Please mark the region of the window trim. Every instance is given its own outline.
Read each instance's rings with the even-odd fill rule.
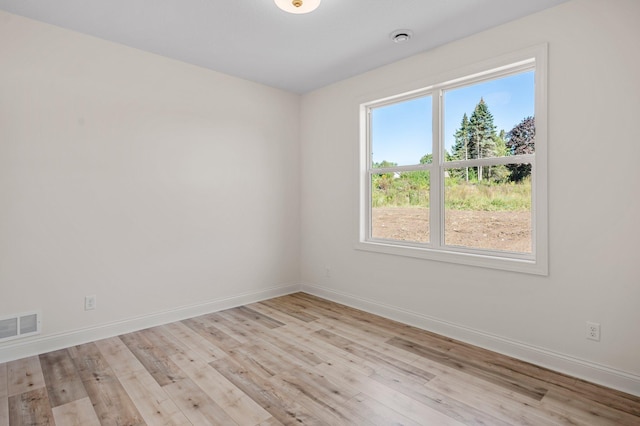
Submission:
[[[360,127],[358,237],[354,247],[359,250],[518,272],[542,275],[548,275],[548,257],[547,146],[548,142],[547,125],[547,69],[548,45],[543,44],[466,67],[439,77],[429,83],[415,82],[407,88],[397,90],[393,93],[371,95],[359,101],[360,115]],[[445,246],[442,233],[444,225],[444,183],[442,179],[445,170],[468,162],[513,163],[514,156],[445,162],[441,146],[443,90],[449,90],[534,69],[536,134],[536,154],[518,156],[519,160],[532,160],[532,253],[516,253],[492,250],[449,246]],[[400,171],[431,170],[431,200],[437,200],[437,205],[431,202],[430,217],[430,244],[369,238],[371,223],[371,171],[370,121],[367,117],[372,107],[380,107],[428,95],[432,96],[433,164],[398,166],[386,169],[375,169],[377,173],[381,171]]]

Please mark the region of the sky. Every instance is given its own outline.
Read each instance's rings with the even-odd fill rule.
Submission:
[[[454,141],[454,134],[459,129],[464,112],[470,117],[478,102],[483,98],[494,118],[497,133],[504,129],[506,133],[528,116],[534,116],[534,71],[521,73],[460,88],[452,89],[444,92],[444,127],[443,131],[445,147],[450,154]],[[433,151],[431,146],[432,138],[432,101],[430,95],[390,105],[372,109],[372,140],[373,162],[378,163],[384,160],[403,165],[418,164],[421,157]]]

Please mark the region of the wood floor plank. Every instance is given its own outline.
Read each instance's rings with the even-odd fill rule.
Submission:
[[[185,378],[177,382],[166,385],[164,388],[191,423],[195,425],[236,425],[237,423],[212,399],[189,378]]]
[[[343,320],[353,322],[362,322],[364,326],[366,322],[374,322],[380,317],[372,316],[365,321],[360,321],[360,316],[371,315],[362,311],[324,299],[320,299],[313,296],[302,293],[296,293],[284,297],[287,300],[283,303],[289,303],[315,316],[320,320],[326,319],[333,320]]]
[[[7,363],[0,363],[0,425],[9,425],[8,395],[8,388],[7,381],[8,383]]]
[[[379,337],[386,342],[391,338],[398,337],[418,342],[428,346],[437,352],[446,353],[459,346],[471,346],[461,342],[408,325],[384,318],[350,307],[345,307],[341,310],[342,305],[304,293],[297,293],[290,296],[307,305],[310,309],[314,309],[332,314],[329,316],[320,316],[320,323],[331,319],[331,324],[339,324],[344,323],[345,326],[354,328],[355,330],[362,329],[366,335]]]
[[[119,381],[115,378],[102,379],[84,383],[95,410],[102,425],[144,425],[144,421],[137,408],[126,392]]]
[[[500,356],[498,362],[493,352],[467,344],[457,343],[451,350],[451,354],[466,358],[473,359],[475,363],[493,371],[497,371],[504,375],[512,376],[523,382],[528,383],[534,386],[553,388],[559,391],[566,391],[597,403],[603,403],[616,409],[630,414],[634,416],[640,416],[640,397],[635,396],[612,390],[602,396],[600,386],[560,373],[554,372],[543,367],[538,366],[507,356]]]
[[[141,331],[119,336],[122,341],[136,357],[149,373],[153,376],[160,386],[162,386],[182,380],[184,376],[183,372],[168,358],[170,354],[176,353],[175,347],[167,348],[153,343],[150,339],[153,339],[153,334],[146,329]]]
[[[207,316],[200,316],[191,319],[183,320],[182,323],[207,340],[214,345],[218,347],[226,353],[234,349],[233,348],[238,347],[241,343],[218,328],[214,326]]]
[[[241,425],[253,425],[258,424],[270,418],[270,414],[210,365],[206,361],[199,358],[194,354],[184,353],[172,355],[172,360],[186,373],[188,377],[224,410],[237,423]]]
[[[273,386],[270,391],[280,395],[281,400],[287,399],[294,401],[319,424],[328,425],[345,425],[358,424],[364,426],[371,426],[370,422],[363,418],[358,419],[351,410],[343,404],[332,405],[318,398],[310,389],[300,386],[293,382],[288,381],[278,375],[269,380],[269,385]]]
[[[7,363],[7,388],[9,396],[17,395],[44,387],[45,383],[41,368],[40,361],[38,356],[32,356]]]
[[[564,419],[550,415],[540,415],[538,407],[540,403],[497,385],[480,380],[472,376],[466,375],[466,377],[450,376],[443,378],[437,377],[425,386],[437,391],[446,398],[456,400],[475,408],[481,410],[506,423],[525,426],[548,426],[562,424]]]
[[[306,350],[310,351],[325,363],[330,363],[336,361],[340,361],[349,365],[353,368],[360,370],[362,374],[369,375],[373,373],[373,368],[363,362],[362,359],[348,352],[341,350],[336,351],[332,345],[328,345],[323,341],[316,338],[313,333],[319,330],[314,328],[310,330],[296,326],[286,325],[284,327],[272,330],[270,334],[277,334],[284,339],[288,338],[297,343],[295,344],[301,346]]]
[[[346,365],[337,362],[330,364],[320,364],[314,368],[338,383],[343,382],[347,385],[355,387],[361,390],[363,394],[374,400],[379,404],[384,405],[391,409],[400,413],[409,418],[413,421],[425,425],[461,425],[464,424],[400,392],[390,388],[368,377],[361,374],[357,371]]]
[[[260,322],[251,321],[242,315],[238,315],[234,309],[218,313],[221,317],[225,318],[230,322],[235,322],[237,326],[245,328],[247,333],[252,336],[252,342],[258,339],[265,341],[279,348],[303,362],[310,365],[315,365],[324,361],[312,351],[301,345],[297,344],[292,344],[290,336],[284,338],[279,334],[273,332],[279,327],[269,327],[265,326]]]
[[[442,351],[446,351],[462,343],[453,339],[442,336],[402,323],[377,316],[373,314],[349,307],[344,306],[337,303],[304,293],[297,293],[289,296],[310,309],[319,311],[320,319],[333,319],[338,321],[344,321],[363,330],[372,335],[383,336],[390,338],[395,337],[400,337],[421,342],[429,341],[429,346]],[[327,315],[321,315],[321,313],[326,311]]]
[[[297,295],[292,295],[300,305],[298,306],[303,306],[319,318],[317,321],[323,324],[334,325],[347,325],[357,328],[362,335],[366,335],[375,340],[376,339],[382,342],[397,335],[394,331],[382,325],[387,325],[387,321],[380,321],[380,317],[375,316],[352,308],[347,307],[331,302],[324,301],[320,303],[308,300],[304,297],[297,297]]]
[[[238,363],[238,359],[224,358],[210,363],[214,368],[261,406],[275,418],[284,425],[320,425],[324,423],[307,410],[297,403],[295,398],[277,391],[273,385],[266,379],[261,376],[256,374],[249,368]]]
[[[403,374],[396,370],[391,369],[386,365],[377,364],[373,372],[369,377],[373,380],[393,390],[401,393],[413,399],[430,408],[465,424],[482,424],[505,425],[510,424],[501,420],[482,410],[473,407],[458,400],[452,398],[448,398],[440,392],[434,390],[427,385],[431,380],[425,381],[422,377],[411,374]]]
[[[67,350],[76,368],[78,374],[83,382],[88,382],[93,380],[97,380],[103,377],[108,378],[113,377],[113,371],[110,366],[100,352],[96,343],[88,343],[68,348]]]
[[[7,363],[0,363],[0,398],[9,396],[8,387],[8,382]]]
[[[145,423],[135,405],[131,400],[98,348],[94,343],[90,343],[69,348],[69,352],[79,374],[96,413],[102,425],[144,425]]]
[[[420,424],[412,420],[382,404],[376,401],[364,394],[358,394],[344,405],[351,408],[363,418],[367,419],[371,423],[376,426],[398,425],[411,426],[419,426]]]
[[[423,379],[425,381],[431,380],[434,376],[433,374],[414,366],[388,356],[377,352],[355,342],[325,330],[318,330],[314,335],[337,347],[358,357],[370,364],[383,366],[389,370],[394,371],[398,374],[403,375],[409,375]]]
[[[269,381],[280,394],[293,400],[307,412],[323,424],[340,425],[358,424],[364,426],[372,424],[366,419],[362,418],[345,404],[350,395],[356,395],[358,391],[345,386],[336,385],[336,381],[320,373],[312,367],[307,368],[300,366],[290,371],[283,371],[272,377]]]
[[[8,396],[4,396],[0,397],[0,425],[9,425],[9,405]]]
[[[158,326],[146,329],[139,331],[139,333],[142,333],[148,341],[152,344],[154,348],[159,348],[164,356],[168,357],[174,354],[182,352],[188,348],[188,347],[175,338],[164,326]]]
[[[291,338],[283,338],[281,334],[276,334],[271,331],[270,333],[261,336],[263,340],[296,358],[296,360],[310,366],[316,365],[326,361],[316,350],[314,350],[306,345],[298,343],[296,344],[292,343]]]
[[[462,358],[451,356],[451,352],[444,354],[427,347],[408,340],[396,337],[389,340],[389,344],[399,347],[442,364],[454,367],[481,378],[532,398],[532,399],[540,401],[547,391],[547,389],[530,385],[521,381],[516,380],[512,377],[499,372],[481,368],[470,358]]]
[[[260,333],[256,335],[251,343],[239,347],[229,354],[240,360],[246,365],[252,368],[255,373],[260,375],[266,379],[271,378],[284,368],[285,369],[296,367],[301,367],[307,365],[316,365],[319,358],[315,355],[314,351],[307,349],[302,345],[294,350],[287,346],[281,347],[278,343],[281,337],[271,335],[276,329],[263,329],[264,333]],[[309,362],[309,357],[313,357],[313,362]]]
[[[274,364],[273,360],[268,356],[258,353],[259,349],[247,346],[243,346],[236,349],[230,354],[232,358],[244,367],[251,370],[252,374],[259,376],[265,380],[269,380],[276,374],[279,367],[278,365]]]
[[[262,422],[255,426],[282,426],[283,424],[273,417],[270,417],[270,418]]]
[[[554,384],[540,378],[547,376],[548,370],[514,358],[506,356],[500,356],[498,363],[494,352],[481,348],[474,347],[467,344],[457,344],[447,353],[452,359],[463,360],[467,360],[467,364],[472,365],[477,368],[491,374],[501,377],[508,377],[512,380],[522,384],[529,389],[533,389],[539,391],[542,397],[552,385],[556,388],[559,383],[562,387],[568,387],[573,388],[577,379],[573,378],[572,381],[565,383],[563,379]],[[554,376],[559,377],[565,376],[555,372]]]
[[[550,384],[555,384],[559,388],[570,393],[574,393],[591,401],[606,405],[617,410],[630,414],[635,417],[640,417],[640,397],[611,389],[604,392],[602,387],[592,383],[587,382],[583,380],[572,378],[563,374],[552,372],[545,369],[544,377],[546,382]],[[562,385],[557,384],[560,380]]]
[[[228,311],[244,317],[249,320],[254,321],[270,329],[277,328],[286,324],[273,318],[267,315],[263,314],[248,307],[242,306],[228,310]]]
[[[540,402],[533,400],[529,397],[489,382],[477,377],[455,369],[439,365],[426,358],[420,358],[413,363],[417,365],[423,365],[431,371],[436,372],[437,377],[427,383],[426,386],[439,392],[446,398],[451,398],[487,413],[510,424],[525,425],[538,425],[563,424],[557,416],[542,415],[539,411]]]
[[[283,298],[279,298],[263,301],[261,303],[273,309],[295,318],[304,322],[311,322],[317,320],[319,317],[306,312],[306,308],[304,306],[300,306],[293,303],[287,302],[291,299],[284,297]]]
[[[305,395],[319,404],[325,406],[329,409],[341,405],[359,393],[359,390],[351,389],[337,384],[329,378],[312,369],[303,367],[297,367],[289,369],[284,369],[277,374],[278,378],[298,390],[301,394]]]
[[[380,321],[370,314],[353,308],[348,308],[343,311],[356,319],[358,327],[369,328],[374,333],[379,332],[383,336],[390,332],[394,332],[405,339],[423,342],[428,342],[428,347],[447,357],[452,357],[459,353],[456,359],[471,359],[476,360],[474,353],[480,349],[464,343],[409,326],[391,321]],[[523,388],[525,394],[541,398],[546,390],[535,376],[544,374],[544,369],[532,365],[536,372],[529,377],[520,373],[517,380]],[[298,300],[305,301],[312,306],[317,300],[318,306],[314,309],[326,310],[339,318],[338,314],[340,305],[305,294],[291,295]],[[508,377],[513,373],[499,363],[491,362],[479,368],[498,373],[495,377]],[[515,362],[514,370],[528,367],[526,363],[506,357],[506,361]],[[483,351],[491,357],[495,356],[493,352]],[[482,355],[478,361],[482,363]],[[466,353],[469,349],[473,353]],[[505,381],[498,380],[504,384]],[[624,400],[620,401],[624,405]],[[352,325],[350,322],[347,326]]]
[[[563,389],[552,389],[545,396],[541,402],[539,410],[544,413],[554,413],[568,420],[577,421],[583,424],[609,426],[617,425],[622,426],[635,426],[640,425],[640,419],[624,410],[620,410],[611,406],[607,406]]]
[[[66,404],[57,406],[52,409],[54,419],[57,426],[100,426],[100,422],[89,397],[86,397]]]
[[[317,325],[315,320],[309,321],[303,321],[299,319],[287,314],[283,312],[272,308],[261,302],[256,302],[258,303],[253,303],[246,306],[255,311],[259,312],[277,320],[285,324],[285,326],[296,326],[304,328],[314,329],[314,331],[322,327]]]
[[[101,340],[95,342],[96,347],[98,348],[102,356],[106,361],[113,372],[120,377],[128,376],[139,371],[146,371],[145,367],[122,341],[118,336]]]
[[[47,393],[46,388],[40,386],[39,388],[15,395],[9,397],[9,425],[14,426],[54,426],[55,422]]]
[[[144,420],[149,426],[167,426],[171,425],[180,426],[190,426],[191,424],[184,414],[170,397],[151,375],[147,370],[138,370],[126,376],[117,376],[120,382],[136,407]]]
[[[67,404],[74,401],[85,398],[88,396],[81,379],[67,350],[64,349],[40,355],[40,362],[50,402],[52,407]]]
[[[178,339],[182,344],[186,346],[192,351],[196,352],[200,357],[208,362],[227,356],[225,352],[209,340],[205,339],[204,338],[181,322],[177,322],[163,326],[166,330]]]
[[[337,322],[334,320],[328,320],[321,318],[318,322],[325,325],[323,329],[331,332],[340,336],[364,345],[368,348],[374,350],[379,353],[384,354],[392,358],[397,359],[409,364],[413,363],[420,356],[387,343],[389,339],[385,336],[378,336],[368,333],[359,331],[358,327],[342,322]]]
[[[241,344],[245,344],[250,343],[252,338],[249,333],[244,327],[240,326],[234,321],[229,320],[222,314],[230,310],[222,311],[210,314],[204,316],[204,319],[222,332]]]
[[[277,374],[283,370],[299,367],[302,367],[308,364],[295,357],[292,357],[291,354],[264,340],[256,339],[253,344],[244,346],[240,349],[245,358],[251,361],[255,365],[268,374],[264,377],[268,378]]]
[[[470,385],[464,384],[460,389],[461,393],[451,393],[447,387],[443,388],[436,386],[431,382],[439,382],[438,377],[421,387],[411,386],[401,386],[397,383],[387,378],[383,383],[392,388],[408,396],[465,424],[480,424],[499,425],[528,424],[512,416],[504,416],[502,412],[497,409],[493,409],[489,401],[480,397],[480,403],[476,404],[465,397]],[[521,406],[504,403],[498,406],[508,405],[505,410],[512,414],[516,414]],[[530,424],[549,424],[534,416],[535,420]],[[535,410],[531,410],[528,414],[532,414]],[[487,392],[485,387],[481,392]],[[536,401],[529,401],[530,405]],[[522,406],[529,406],[526,402]]]
[[[324,299],[305,293],[297,293],[287,296],[290,300],[295,300],[295,304],[303,309],[307,310],[315,315],[320,319],[344,320],[350,323],[357,324],[369,332],[378,335],[383,335],[394,336],[405,328],[413,328],[413,327],[397,322],[354,308]]]

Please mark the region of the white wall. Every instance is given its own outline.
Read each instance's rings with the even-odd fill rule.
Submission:
[[[187,308],[210,309],[288,291],[299,283],[299,96],[12,15],[0,11],[0,316],[41,309],[43,324],[40,349],[146,324],[127,320],[169,312],[179,316],[194,311]],[[15,341],[0,344],[0,361],[19,355]],[[97,295],[97,310],[83,311],[84,295]],[[63,342],[52,337],[72,335],[80,329],[93,330]]]
[[[302,98],[302,278],[308,291],[394,317],[632,392],[640,395],[640,215],[638,119],[640,112],[640,60],[638,54],[640,2],[633,0],[577,0],[310,93]],[[358,205],[358,101],[369,95],[417,82],[436,83],[439,74],[536,44],[549,42],[549,208],[550,275],[543,277],[354,250],[357,235]],[[602,324],[602,340],[596,343],[585,339],[585,322],[589,320]],[[331,278],[325,276],[325,267],[331,267]]]

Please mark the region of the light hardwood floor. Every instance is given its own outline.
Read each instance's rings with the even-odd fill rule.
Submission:
[[[347,425],[640,425],[640,399],[462,343],[303,293],[299,293],[24,359],[0,365],[0,425],[223,425],[298,425],[302,424]]]

